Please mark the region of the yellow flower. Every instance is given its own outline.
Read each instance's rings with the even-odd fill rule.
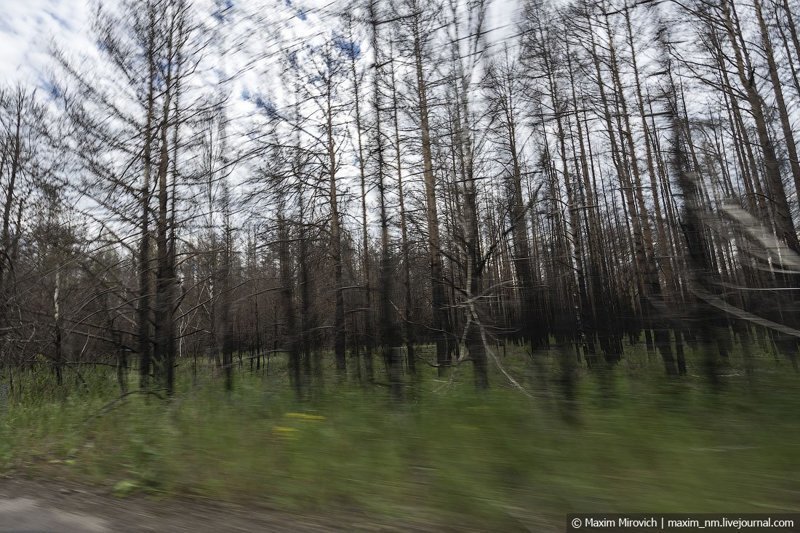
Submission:
[[[308,421],[320,421],[325,420],[325,417],[320,415],[316,415],[305,413],[294,412],[290,412],[285,415],[287,418],[291,418]]]
[[[280,436],[285,437],[294,437],[298,430],[298,429],[290,427],[282,426],[273,426],[273,432]]]

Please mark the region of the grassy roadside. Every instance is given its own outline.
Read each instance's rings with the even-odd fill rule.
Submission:
[[[18,393],[11,397],[0,422],[0,462],[4,470],[43,476],[60,476],[107,486],[122,496],[134,490],[161,495],[191,495],[238,502],[254,501],[292,511],[355,510],[388,517],[415,517],[444,523],[510,527],[540,522],[561,523],[566,512],[800,512],[800,379],[787,363],[762,361],[755,380],[748,380],[733,368],[720,391],[712,392],[699,376],[670,384],[642,358],[633,358],[617,370],[611,386],[584,372],[580,377],[575,410],[578,422],[565,422],[557,387],[530,379],[525,384],[535,393],[532,399],[506,386],[495,375],[493,390],[480,394],[472,388],[470,370],[461,370],[451,382],[440,382],[428,374],[412,389],[413,400],[401,406],[391,406],[382,387],[336,386],[332,380],[308,402],[297,403],[278,364],[272,377],[239,372],[233,394],[224,393],[221,381],[206,377],[193,384],[189,374],[181,374],[179,392],[170,403],[136,394],[108,407],[118,395],[113,369],[81,369],[83,384],[57,393],[46,372],[15,375]],[[524,360],[509,358],[509,368],[525,380]]]

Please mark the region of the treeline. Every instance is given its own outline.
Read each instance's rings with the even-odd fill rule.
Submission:
[[[92,25],[97,49],[77,58],[62,50],[53,51],[53,72],[39,86],[6,88],[0,97],[0,294],[0,364],[7,369],[46,363],[61,380],[65,366],[113,364],[125,392],[130,368],[138,368],[141,387],[174,388],[174,367],[213,359],[232,389],[235,365],[261,370],[275,353],[287,354],[291,381],[300,392],[331,360],[341,378],[385,382],[401,397],[404,376],[433,365],[443,376],[454,363],[471,362],[477,387],[488,387],[490,364],[502,366],[497,347],[507,342],[523,346],[536,364],[538,350],[556,343],[566,377],[579,361],[591,368],[610,368],[623,357],[625,342],[642,342],[661,358],[667,375],[686,374],[685,344],[702,345],[707,375],[713,380],[735,341],[773,347],[797,360],[796,273],[800,267],[796,222],[800,172],[796,143],[800,64],[796,3],[786,0],[521,2],[494,27],[490,1],[365,0],[303,11],[286,3],[254,7],[221,1],[208,13],[188,0],[126,0],[98,8]],[[303,39],[289,37],[292,18],[322,29]]]

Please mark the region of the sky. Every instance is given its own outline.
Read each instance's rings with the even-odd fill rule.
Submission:
[[[248,53],[230,54],[205,72],[201,86],[218,86],[219,80],[238,72],[236,79],[227,84],[223,91],[232,96],[228,104],[228,118],[232,120],[233,136],[240,138],[250,130],[251,119],[257,120],[263,103],[277,102],[281,112],[280,84],[274,83],[274,75],[279,72],[277,62],[283,55],[278,51],[288,46],[295,47],[329,38],[334,28],[340,27],[341,22],[335,15],[343,6],[351,4],[352,0],[192,0],[195,5],[211,25],[230,26],[230,31],[221,31],[227,41],[222,48],[244,46]],[[89,64],[98,53],[92,29],[94,6],[101,1],[110,9],[121,0],[0,0],[0,87],[21,83],[42,87],[46,95],[52,70],[50,52],[54,45],[58,45],[80,70],[91,68]],[[491,0],[490,9],[483,29],[488,30],[487,41],[495,45],[516,34],[522,0]],[[270,60],[263,61],[254,68],[242,69],[253,55],[274,58],[275,64],[269,66]],[[362,28],[362,51],[366,52],[365,61],[371,61],[366,29]],[[95,79],[113,84],[114,78],[97,73]],[[342,168],[342,175],[355,175],[355,168]],[[491,46],[492,53],[502,53],[503,46]],[[355,158],[344,165],[356,165]],[[257,22],[262,17],[266,23]]]
[[[42,85],[47,78],[49,67],[49,51],[54,42],[69,52],[77,53],[94,48],[91,32],[92,7],[98,0],[0,0],[0,84],[12,84],[20,81]],[[240,11],[245,10],[261,14],[268,13],[272,7],[273,18],[294,35],[310,35],[328,26],[325,14],[336,1],[322,0],[205,0],[228,6]],[[488,27],[501,26],[515,20],[513,13],[519,4],[516,0],[494,0]],[[496,36],[510,34],[515,30],[510,27],[495,32]],[[112,6],[116,0],[106,0]]]
[[[0,80],[5,80],[6,84],[20,82],[40,84],[49,65],[49,51],[53,42],[75,50],[92,46],[90,38],[90,2],[82,0],[0,0],[0,11],[3,15],[0,19]]]
[[[192,0],[199,14],[213,26],[230,26],[220,33],[229,41],[222,48],[243,45],[247,52],[228,55],[205,74],[203,85],[216,86],[220,80],[239,72],[224,90],[233,97],[230,101],[230,118],[235,120],[258,114],[259,103],[282,100],[275,93],[281,86],[274,83],[274,77],[279,71],[280,49],[288,47],[297,48],[314,41],[319,42],[330,37],[334,28],[341,28],[341,20],[336,16],[345,6],[353,4],[353,0]],[[51,50],[57,45],[79,70],[85,70],[98,55],[92,28],[93,15],[98,4],[102,3],[105,9],[112,9],[122,0],[0,0],[0,87],[22,83],[49,91],[53,68]],[[489,15],[484,27],[492,30],[487,34],[488,40],[497,42],[516,32],[515,24],[522,0],[491,0]],[[365,28],[361,28],[362,49],[367,55],[364,60],[369,61],[369,43]],[[247,69],[247,57],[270,57]],[[102,78],[113,83],[113,77],[97,74],[98,84]],[[493,50],[499,52],[501,47],[494,46]]]
[[[0,84],[22,82],[42,85],[47,78],[51,63],[50,51],[54,43],[65,50],[70,55],[74,56],[95,49],[91,26],[93,8],[99,0],[0,0]],[[289,14],[301,26],[311,21],[302,8],[294,7],[292,0],[236,0],[237,5],[231,0],[201,0],[198,4],[210,7],[208,14],[213,13],[213,1],[222,6],[255,8],[267,7],[271,4],[280,9],[275,11],[276,17],[285,18]],[[119,0],[104,0],[104,5],[113,6]],[[310,1],[311,5],[322,2]]]

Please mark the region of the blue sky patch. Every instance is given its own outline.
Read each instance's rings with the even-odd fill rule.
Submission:
[[[343,36],[339,35],[334,35],[332,42],[335,48],[342,52],[348,59],[358,59],[361,54],[360,44],[354,41],[347,39]]]

